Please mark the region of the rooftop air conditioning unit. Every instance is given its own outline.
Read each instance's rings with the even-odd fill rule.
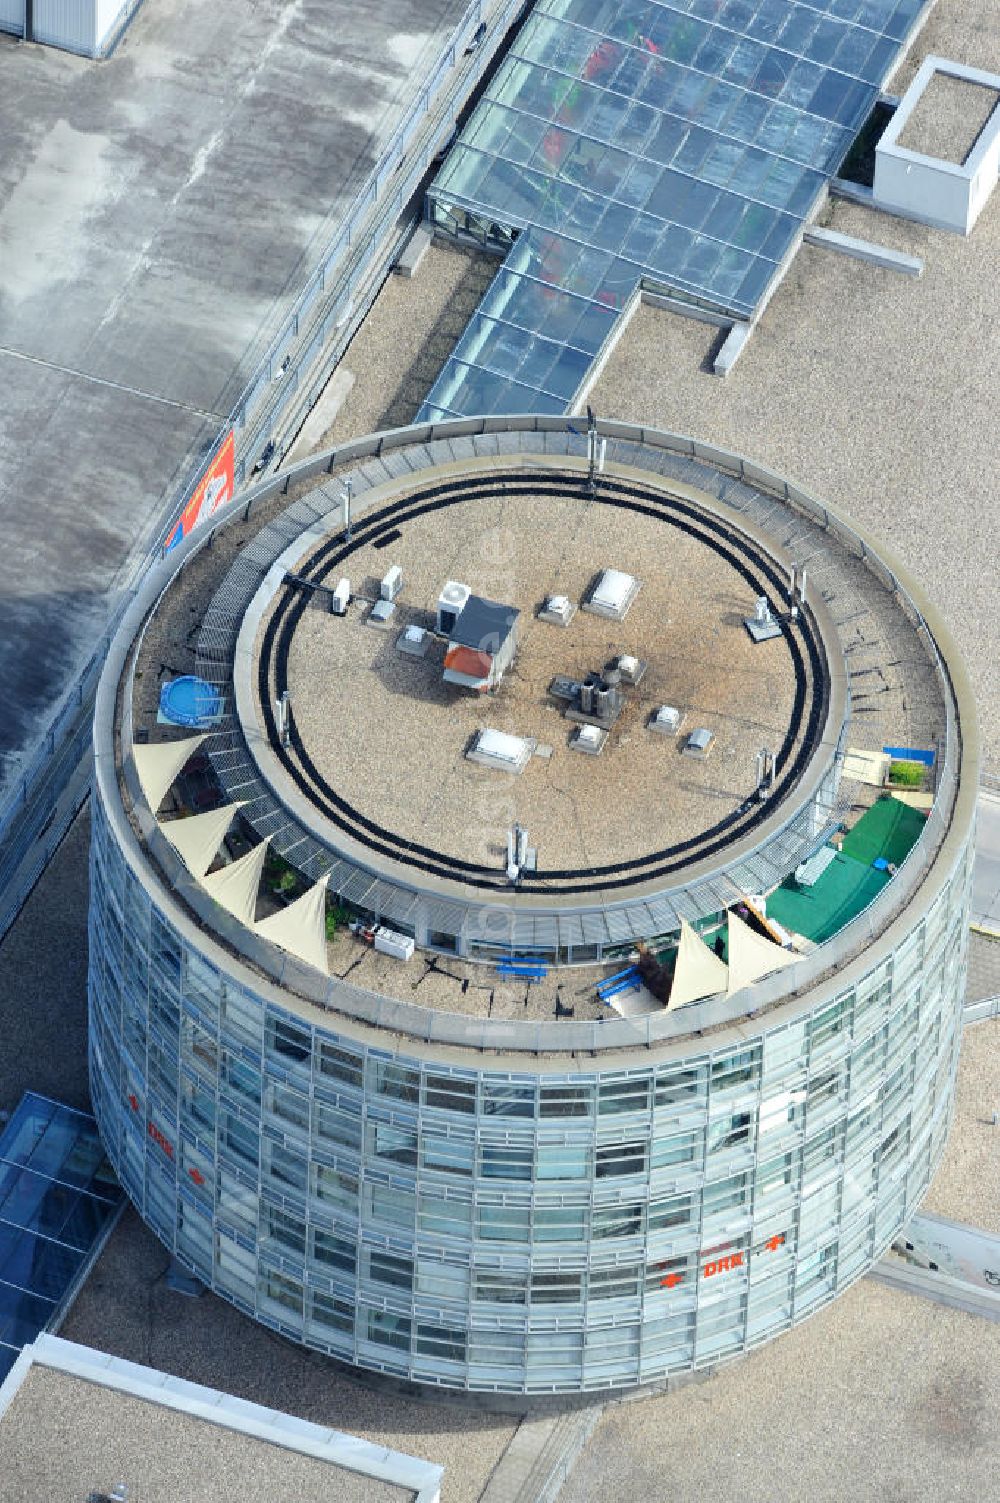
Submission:
[[[449,637],[472,592],[471,588],[463,583],[455,581],[447,581],[442,589],[437,604],[437,632]]]
[[[678,708],[668,705],[661,705],[654,713],[649,723],[651,729],[659,734],[673,736],[679,732],[684,720],[684,715]]]
[[[523,738],[490,728],[484,728],[477,732],[466,754],[467,759],[498,770],[519,774],[524,770],[533,754],[536,743],[532,738]]]
[[[350,579],[341,577],[332,593],[330,607],[332,613],[341,616],[345,615],[349,605],[351,590]]]
[[[401,591],[403,582],[402,569],[397,565],[393,564],[381,581],[380,594],[382,599],[388,601],[394,601]]]
[[[603,569],[594,582],[582,609],[592,613],[620,621],[624,619],[640,588],[640,582],[633,576],[615,569]]]

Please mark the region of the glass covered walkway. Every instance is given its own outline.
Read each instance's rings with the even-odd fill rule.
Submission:
[[[0,1382],[9,1371],[22,1348],[61,1316],[83,1270],[110,1230],[124,1196],[106,1158],[93,1117],[30,1092],[23,1097],[0,1139]]]
[[[430,213],[438,228],[510,253],[421,410],[420,420],[498,412],[564,412],[572,401],[639,282],[727,314],[747,319],[764,300],[812,208],[846,153],[925,7],[923,0],[675,0],[539,0],[428,193]]]

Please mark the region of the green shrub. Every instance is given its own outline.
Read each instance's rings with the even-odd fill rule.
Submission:
[[[889,783],[906,788],[917,788],[922,785],[924,777],[924,768],[922,763],[904,760],[895,760],[890,763],[889,774]]]

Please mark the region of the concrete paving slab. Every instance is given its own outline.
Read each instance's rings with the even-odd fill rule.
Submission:
[[[142,8],[112,58],[98,63],[0,37],[0,391],[0,507],[6,544],[0,562],[0,671],[9,707],[0,731],[0,797],[43,732],[60,698],[95,645],[116,588],[163,524],[172,489],[197,468],[261,356],[465,8],[462,0],[399,0],[391,7],[357,7],[344,0],[159,0]]]

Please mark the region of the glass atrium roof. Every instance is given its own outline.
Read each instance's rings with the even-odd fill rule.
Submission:
[[[117,1212],[124,1195],[106,1159],[94,1118],[30,1092],[23,1097],[0,1139],[0,1382],[11,1368],[21,1348],[47,1328],[59,1313],[80,1272]]]
[[[925,5],[922,0],[679,0],[539,0],[428,192],[432,218],[442,228],[513,248],[423,407],[420,418],[497,412],[565,412],[639,280],[738,317],[749,317],[763,299],[813,205],[850,146]]]

